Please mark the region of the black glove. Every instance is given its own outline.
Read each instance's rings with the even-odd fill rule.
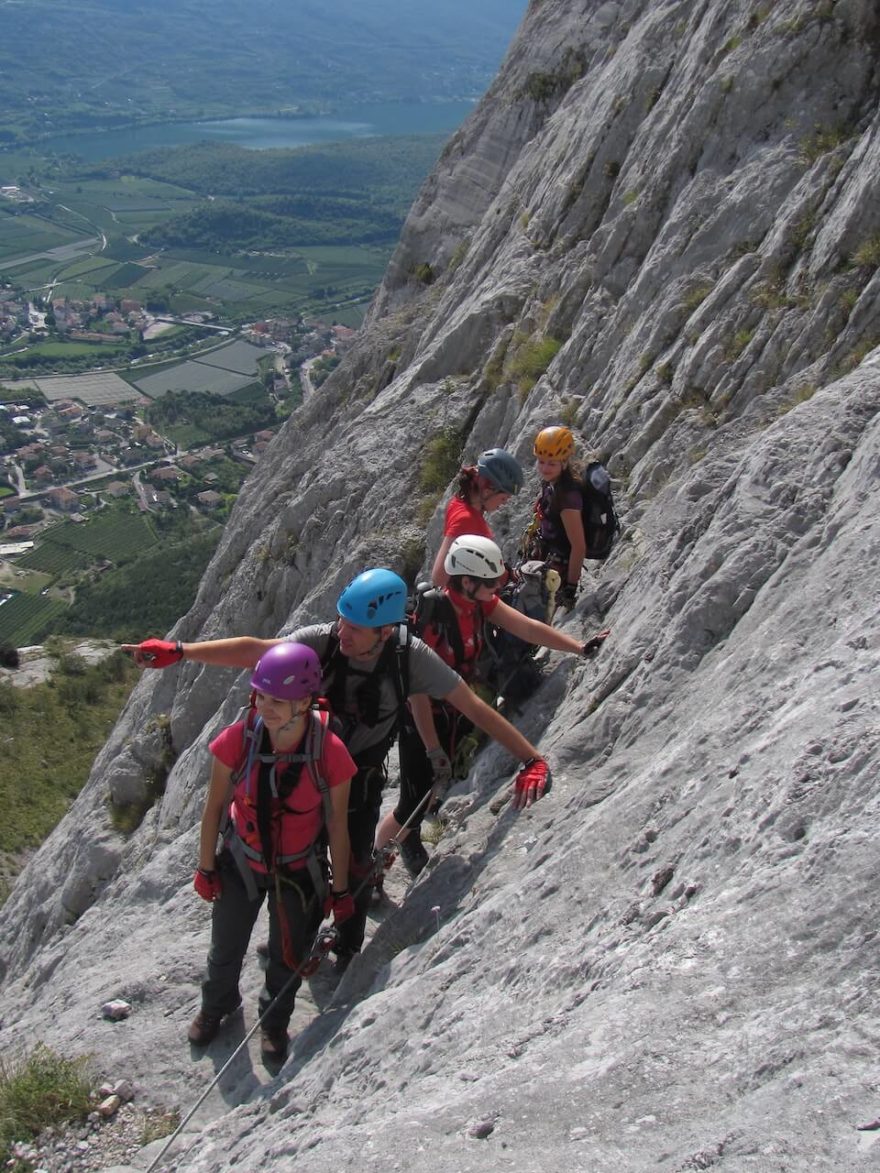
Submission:
[[[581,655],[585,657],[591,657],[597,653],[606,639],[610,634],[610,629],[604,629],[589,639],[585,641],[581,650]]]
[[[577,597],[578,585],[571,583],[567,583],[558,591],[557,598],[558,603],[564,610],[571,610],[575,605]]]

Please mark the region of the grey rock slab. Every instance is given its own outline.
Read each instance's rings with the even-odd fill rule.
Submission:
[[[537,428],[564,419],[611,470],[624,533],[607,563],[586,566],[578,607],[560,623],[579,637],[607,624],[613,633],[592,662],[548,655],[543,686],[512,718],[554,764],[553,792],[520,816],[503,803],[515,765],[499,747],[486,748],[448,801],[449,826],[416,884],[392,868],[389,904],[376,912],[371,943],[334,991],[323,973],[299,998],[291,1057],[273,1077],[250,1046],[176,1149],[178,1169],[337,1169],[355,1153],[365,1170],[730,1169],[794,1173],[878,1167],[876,1135],[857,1126],[876,1117],[878,661],[880,657],[880,382],[873,242],[879,232],[875,6],[855,0],[822,7],[798,0],[753,11],[729,0],[692,5],[533,3],[495,83],[445,150],[415,203],[364,327],[343,363],[282,429],[246,482],[193,606],[173,630],[180,639],[277,634],[332,616],[340,588],[363,567],[384,564],[423,578],[440,540],[442,508],[454,484],[426,489],[421,471],[437,435],[453,436],[465,461],[499,443],[523,458],[528,488],[489,519],[510,558],[538,489],[529,461]],[[192,1104],[252,1022],[261,976],[255,957],[246,962],[243,1013],[207,1052],[193,1056],[182,1039],[195,1008],[208,936],[207,912],[190,888],[211,737],[245,703],[246,674],[189,663],[142,679],[69,814],[32,858],[0,914],[0,1043],[13,1046],[37,1036],[68,1053],[92,1052],[106,1079],[129,1078],[156,1104]],[[170,748],[174,753],[163,796],[129,837],[113,829],[107,797],[136,794]],[[103,1023],[96,1010],[117,996],[134,1007],[124,1023]],[[548,336],[560,344],[544,369],[535,357]]]

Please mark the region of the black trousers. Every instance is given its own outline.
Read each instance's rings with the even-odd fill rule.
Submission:
[[[222,1015],[233,1011],[241,1002],[239,978],[253,928],[264,900],[268,900],[269,928],[269,955],[264,984],[259,997],[260,1015],[264,1014],[283,989],[283,994],[262,1021],[264,1029],[279,1033],[286,1029],[294,1008],[296,993],[302,983],[284,959],[282,916],[289,936],[289,945],[297,965],[307,958],[322,919],[322,904],[308,870],[304,868],[287,874],[280,885],[282,909],[278,907],[274,877],[253,872],[258,892],[257,899],[250,899],[235,861],[224,850],[217,859],[222,883],[222,896],[212,904],[212,938],[207,963],[207,977],[202,986],[202,1008],[207,1014]]]
[[[364,940],[367,916],[371,901],[373,884],[370,880],[373,867],[373,851],[376,831],[381,811],[381,799],[386,777],[384,754],[380,763],[362,765],[355,759],[360,768],[351,783],[348,812],[348,826],[351,850],[349,886],[355,899],[355,914],[340,927],[338,955],[352,954],[360,951]]]
[[[408,723],[401,731],[399,741],[400,777],[400,796],[393,815],[400,824],[405,824],[433,786],[433,771],[422,739],[414,727]],[[431,706],[440,746],[447,754],[452,764],[454,777],[465,777],[470,763],[462,760],[463,743],[474,730],[472,723],[454,708],[441,702],[436,702]],[[409,828],[418,828],[427,813],[428,804],[424,804]]]

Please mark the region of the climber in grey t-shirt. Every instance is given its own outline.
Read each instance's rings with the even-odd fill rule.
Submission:
[[[398,575],[387,569],[372,569],[359,574],[339,595],[337,622],[299,628],[284,638],[313,646],[321,660],[324,691],[342,724],[341,737],[359,769],[350,790],[349,831],[352,852],[351,873],[357,891],[357,915],[341,925],[338,958],[343,967],[362,945],[371,890],[363,881],[372,869],[373,842],[380,811],[386,757],[395,738],[404,704],[410,696],[427,694],[454,707],[524,764],[516,779],[513,807],[528,807],[550,788],[550,768],[535,747],[494,709],[478,698],[461,677],[428,647],[399,626],[405,617],[406,585]],[[212,665],[251,669],[270,646],[283,641],[243,636],[192,643],[152,640],[124,647],[141,667],[164,668],[184,658]],[[423,730],[416,721],[429,753],[440,748],[435,730]]]

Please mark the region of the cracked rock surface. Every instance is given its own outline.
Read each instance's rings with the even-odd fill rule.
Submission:
[[[878,870],[880,450],[880,17],[870,0],[666,3],[534,0],[495,82],[425,182],[354,350],[275,440],[246,483],[193,607],[173,631],[181,639],[281,632],[332,615],[339,589],[364,566],[388,564],[417,578],[438,547],[443,504],[421,478],[438,436],[452,436],[468,458],[499,443],[529,462],[534,432],[563,418],[610,468],[625,530],[607,564],[588,564],[577,608],[560,622],[580,636],[608,624],[613,634],[592,661],[546,655],[542,689],[512,718],[553,762],[554,788],[537,806],[517,816],[502,803],[514,763],[490,746],[448,799],[449,824],[424,874],[377,919],[373,940],[334,993],[303,991],[291,1057],[274,1076],[247,1058],[208,1102],[173,1152],[177,1169],[209,1173],[233,1167],[335,1172],[357,1154],[360,1169],[463,1173],[467,1170],[854,1170],[880,1167],[877,1131],[857,1127],[878,1117]],[[260,971],[248,963],[243,1020],[198,1057],[181,1041],[195,1008],[208,935],[206,909],[190,889],[210,738],[244,703],[247,682],[235,672],[189,665],[144,675],[72,810],[30,862],[0,914],[2,1046],[39,1038],[67,1053],[93,1052],[108,1079],[125,1071],[145,1104],[191,1105],[251,1023]],[[107,801],[144,792],[164,762],[165,792],[127,839],[114,830]],[[529,514],[530,489],[491,520],[508,557]],[[97,1008],[116,997],[133,1005],[125,1022],[101,1021]]]

